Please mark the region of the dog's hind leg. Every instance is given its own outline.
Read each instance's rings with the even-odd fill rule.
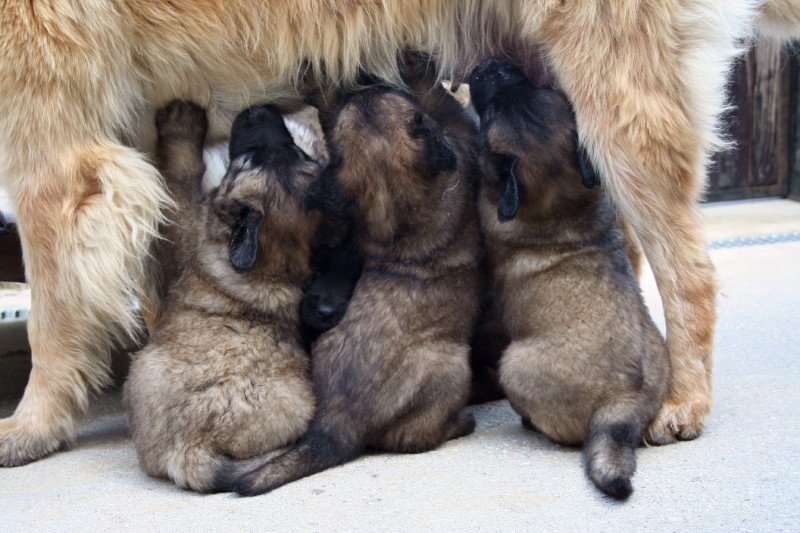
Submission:
[[[107,380],[111,346],[115,341],[138,333],[140,326],[131,307],[145,272],[146,258],[160,222],[163,208],[169,201],[157,170],[133,150],[110,142],[96,144],[60,159],[47,177],[27,176],[12,189],[19,220],[27,277],[31,285],[32,305],[28,326],[33,366],[23,398],[12,416],[0,421],[0,466],[22,465],[48,454],[73,438],[75,417],[87,407],[89,392],[99,389]]]
[[[716,289],[714,272],[700,226],[698,199],[704,187],[706,152],[715,146],[716,117],[724,105],[724,87],[730,62],[737,52],[735,37],[748,26],[750,13],[721,10],[712,0],[685,4],[640,3],[637,9],[628,9],[629,3],[604,3],[602,9],[593,2],[586,2],[586,8],[552,13],[544,28],[545,43],[556,76],[573,103],[581,139],[591,155],[617,208],[639,237],[661,293],[667,324],[667,340],[673,375],[669,397],[649,430],[649,441],[661,443],[698,437],[712,404],[711,375]]]
[[[459,411],[445,419],[446,413],[438,406],[432,406],[410,414],[406,419],[397,422],[376,441],[377,446],[388,451],[396,453],[420,453],[432,450],[449,440],[456,439],[473,433],[475,426],[474,416],[465,410]]]

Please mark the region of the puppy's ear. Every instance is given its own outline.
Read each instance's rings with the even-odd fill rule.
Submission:
[[[581,175],[582,183],[587,189],[591,189],[600,184],[600,178],[582,144],[576,140],[578,163],[579,170]]]
[[[441,133],[435,130],[425,123],[425,115],[420,112],[416,112],[414,118],[413,125],[411,129],[411,136],[422,140],[424,144],[424,156],[426,169],[430,177],[434,177],[441,172],[448,172],[457,169],[457,158],[453,149]]]
[[[500,199],[498,205],[498,219],[501,223],[514,219],[521,204],[521,198],[523,193],[521,185],[516,175],[516,167],[518,160],[516,156],[505,154],[494,154],[493,156],[495,165],[497,170],[500,184]]]
[[[264,217],[261,213],[245,208],[240,214],[234,223],[230,242],[229,253],[230,260],[235,270],[240,273],[244,273],[252,269],[256,263],[259,247],[259,241],[258,236],[260,227]]]

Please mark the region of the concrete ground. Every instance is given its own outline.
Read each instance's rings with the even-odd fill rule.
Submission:
[[[374,454],[286,486],[268,495],[248,499],[225,494],[203,496],[184,491],[167,482],[146,477],[138,468],[118,388],[93,401],[91,413],[82,420],[76,446],[28,466],[0,470],[0,531],[367,531],[735,531],[800,531],[800,350],[797,337],[800,312],[800,203],[778,200],[714,204],[703,208],[721,288],[715,355],[715,407],[699,440],[640,450],[632,497],[622,504],[603,496],[584,478],[578,450],[558,446],[523,428],[505,400],[473,408],[478,424],[474,434],[446,444],[436,451],[417,455]],[[0,357],[0,417],[12,413],[28,372],[27,354],[16,352]],[[19,329],[0,328],[0,354],[20,349]],[[647,276],[642,285],[657,322],[663,323],[653,281]],[[118,358],[118,372],[124,372],[125,358]]]

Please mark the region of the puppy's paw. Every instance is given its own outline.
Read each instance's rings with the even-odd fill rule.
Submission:
[[[21,424],[14,417],[10,417],[0,420],[0,467],[8,467],[21,466],[32,462],[49,455],[60,448],[65,444],[66,439],[51,435],[37,435]]]
[[[697,438],[702,432],[704,421],[710,411],[711,405],[711,399],[709,395],[701,397],[696,397],[691,400],[681,402],[672,398],[668,399],[664,404],[655,420],[650,425],[646,434],[646,443],[662,445],[673,443],[679,440],[691,440]]]
[[[462,410],[457,415],[448,429],[447,433],[446,440],[457,439],[471,434],[475,431],[476,424],[474,416],[471,412],[467,412]]]
[[[156,124],[159,136],[163,139],[167,138],[177,140],[191,141],[202,146],[208,127],[206,112],[203,108],[192,102],[181,100],[175,100],[157,112],[156,117]]]

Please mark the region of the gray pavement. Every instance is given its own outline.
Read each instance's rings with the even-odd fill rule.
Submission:
[[[447,443],[436,451],[417,455],[374,454],[292,484],[263,497],[243,498],[225,494],[204,496],[184,491],[167,482],[146,477],[138,468],[118,390],[111,391],[94,401],[91,413],[83,420],[75,447],[25,467],[0,470],[0,531],[376,531],[800,531],[800,367],[797,329],[800,315],[800,244],[790,233],[800,231],[800,203],[773,200],[712,205],[704,208],[709,239],[715,240],[757,235],[790,235],[755,246],[752,240],[711,251],[722,289],[715,352],[715,406],[703,435],[694,441],[640,450],[632,497],[622,504],[604,497],[584,478],[578,450],[557,446],[523,428],[505,400],[474,408],[478,428],[473,435]],[[27,372],[27,355],[18,353],[0,357],[0,417],[12,413]],[[653,280],[645,275],[642,288],[658,322],[663,323]],[[0,329],[0,347],[6,342],[6,330]]]

